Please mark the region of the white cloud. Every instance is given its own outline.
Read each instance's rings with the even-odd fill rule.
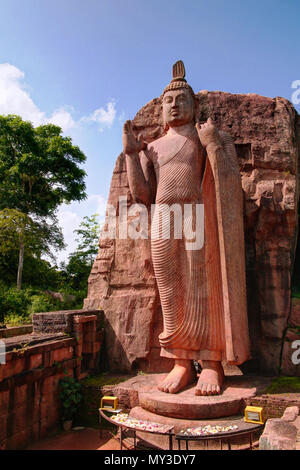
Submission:
[[[87,203],[89,205],[92,207],[95,207],[95,211],[99,216],[100,222],[105,218],[106,204],[106,199],[100,194],[94,194],[96,195],[92,195],[88,196]]]
[[[91,116],[90,119],[98,123],[107,125],[110,128],[115,119],[116,114],[115,103],[114,101],[110,101],[107,105],[107,110],[106,110],[102,107],[95,110]]]
[[[63,108],[60,108],[54,112],[51,117],[50,117],[48,122],[50,122],[60,127],[65,131],[75,127],[76,124],[72,117],[72,115],[67,110]]]
[[[97,129],[102,132],[104,127],[110,128],[115,120],[117,114],[115,100],[111,99],[105,107],[100,107],[94,111],[88,116],[83,116],[76,122],[72,116],[73,108],[65,105],[55,110],[50,117],[44,112],[39,109],[32,99],[24,81],[25,74],[15,66],[8,63],[4,63],[0,65],[0,114],[13,114],[20,115],[24,120],[28,120],[32,122],[34,126],[50,123],[56,124],[62,128],[63,132],[66,132],[85,123],[95,123],[100,124]]]
[[[0,64],[0,114],[16,114],[21,115],[23,119],[32,121],[35,126],[42,124],[45,119],[44,113],[39,110],[30,97],[23,84],[24,74],[16,67],[7,63],[3,64]]]

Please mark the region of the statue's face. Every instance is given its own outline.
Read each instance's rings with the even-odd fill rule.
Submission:
[[[173,90],[169,91],[164,94],[163,101],[163,119],[166,126],[166,124],[170,127],[174,127],[183,125],[192,122],[194,117],[194,102],[193,98],[188,90],[183,88],[184,89]]]

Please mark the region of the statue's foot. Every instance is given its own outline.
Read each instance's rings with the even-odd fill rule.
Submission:
[[[222,368],[221,362],[217,361],[202,361],[202,368],[195,391],[195,395],[201,396],[212,395],[220,395],[224,377],[223,366]]]
[[[196,374],[191,360],[177,360],[176,358],[174,367],[168,375],[158,387],[159,390],[168,393],[176,393],[181,390],[189,384],[195,381]]]

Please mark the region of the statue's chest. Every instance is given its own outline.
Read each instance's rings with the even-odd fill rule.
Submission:
[[[183,169],[193,174],[198,178],[201,174],[202,163],[200,150],[197,140],[179,136],[165,139],[160,142],[151,149],[151,158],[155,169],[157,180],[159,180],[160,175],[163,173],[169,172],[175,176],[175,173]]]

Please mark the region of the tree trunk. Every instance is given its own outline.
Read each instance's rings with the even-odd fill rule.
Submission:
[[[23,241],[20,241],[19,258],[18,270],[17,277],[17,289],[21,290],[22,284],[23,263],[24,259],[24,246]]]

